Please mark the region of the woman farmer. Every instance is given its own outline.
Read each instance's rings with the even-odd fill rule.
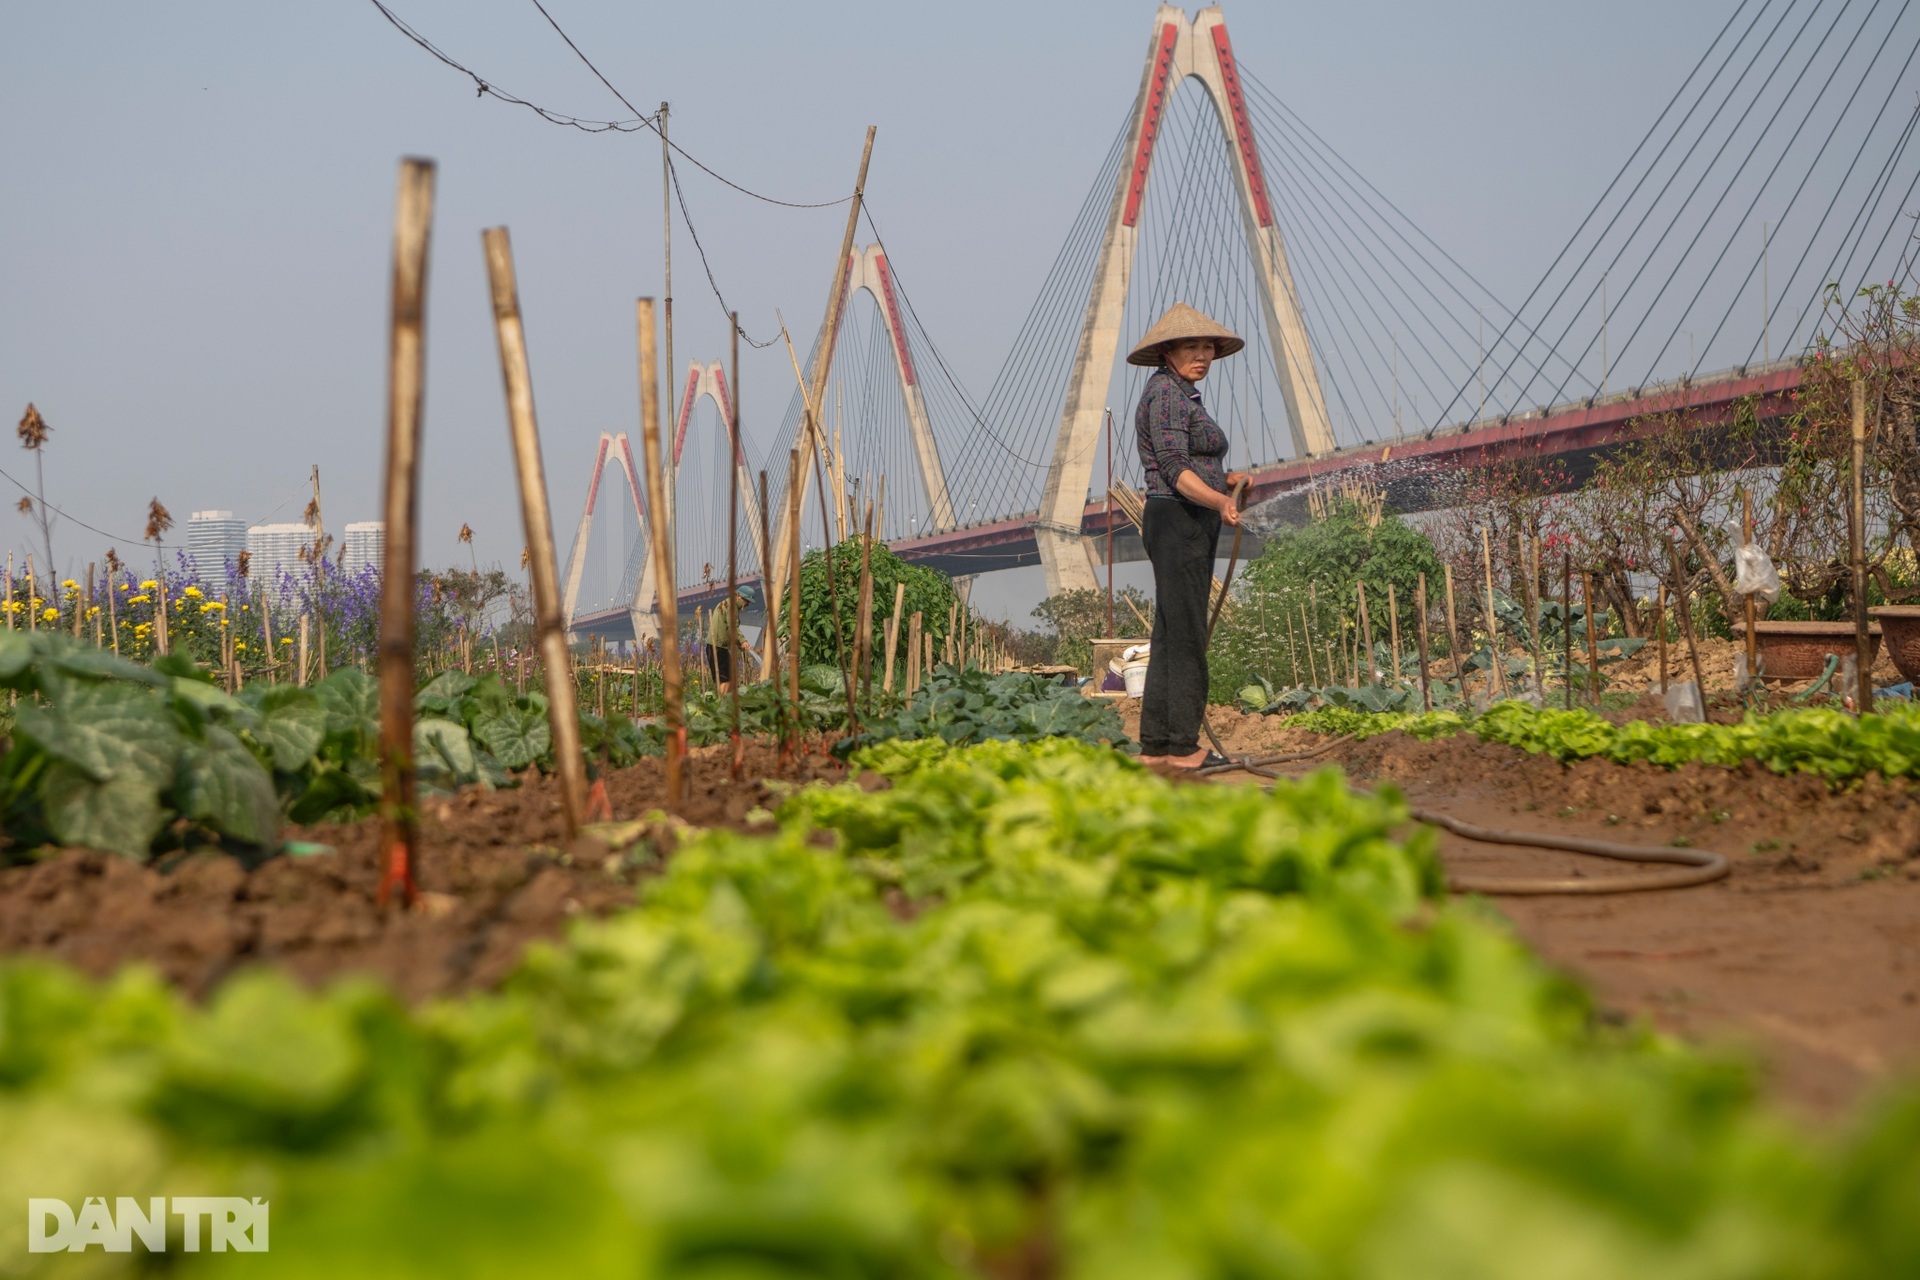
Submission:
[[[1145,475],[1143,539],[1155,576],[1155,609],[1140,726],[1141,761],[1192,769],[1227,762],[1198,743],[1208,690],[1207,612],[1221,524],[1238,525],[1240,510],[1230,491],[1243,475],[1226,471],[1227,438],[1203,406],[1199,386],[1214,360],[1242,350],[1243,339],[1185,303],[1176,303],[1129,352],[1128,363],[1158,368],[1145,385],[1136,412],[1136,440]]]

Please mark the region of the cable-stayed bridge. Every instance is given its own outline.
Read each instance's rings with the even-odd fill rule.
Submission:
[[[1362,469],[1405,510],[1442,501],[1446,473],[1491,458],[1557,456],[1572,477],[1650,414],[1676,410],[1709,427],[1749,402],[1765,422],[1789,413],[1800,357],[1822,329],[1830,284],[1843,303],[1865,285],[1912,284],[1920,175],[1920,15],[1909,0],[1737,0],[1725,23],[1524,299],[1503,300],[1343,157],[1243,59],[1217,6],[1190,15],[1164,4],[1154,16],[1137,90],[992,385],[975,396],[952,374],[869,210],[865,233],[836,282],[845,299],[819,416],[838,538],[883,491],[881,534],[898,554],[960,576],[1040,563],[1050,591],[1094,585],[1105,553],[1108,477],[1139,486],[1131,413],[1148,371],[1124,364],[1127,349],[1173,301],[1187,301],[1248,337],[1245,353],[1216,365],[1202,391],[1233,443],[1230,465],[1255,473],[1257,499],[1334,483]],[[790,449],[802,437],[803,399],[796,391],[765,458],[727,457],[726,392],[716,364],[689,370],[673,434],[678,512],[677,582],[687,606],[715,595],[725,581],[727,472],[771,477],[773,523],[781,524]],[[635,486],[625,534],[599,554],[621,558],[611,600],[573,593],[573,628],[616,636],[648,631],[653,593]],[[743,482],[737,537],[743,580],[759,580],[759,496]],[[593,553],[591,496],[568,580]],[[1116,557],[1139,555],[1131,530],[1116,529]],[[821,519],[809,471],[806,528]],[[605,459],[621,457],[619,439],[603,443],[593,493]],[[1525,199],[1521,185],[1487,199]]]

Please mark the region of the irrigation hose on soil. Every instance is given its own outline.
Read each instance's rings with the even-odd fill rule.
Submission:
[[[1612,894],[1685,888],[1720,880],[1731,872],[1727,858],[1712,851],[1670,847],[1653,848],[1583,837],[1516,831],[1486,827],[1418,806],[1409,806],[1410,817],[1475,842],[1564,851],[1629,862],[1670,864],[1679,869],[1591,879],[1584,877],[1513,878],[1448,875],[1449,891],[1507,896]],[[1266,766],[1280,761],[1247,760],[1231,767],[1278,780],[1285,776]],[[1318,754],[1349,739],[1344,738],[1296,758]]]
[[[1417,806],[1409,806],[1412,818],[1476,842],[1571,852],[1629,862],[1671,864],[1679,869],[1593,879],[1582,877],[1509,878],[1448,875],[1448,887],[1451,892],[1511,896],[1540,895],[1594,895],[1678,889],[1717,881],[1729,875],[1730,865],[1724,856],[1710,851],[1678,848],[1650,848],[1588,838],[1521,832],[1485,827]],[[1308,751],[1264,757],[1235,758],[1225,751],[1203,708],[1202,726],[1216,753],[1228,758],[1229,763],[1193,771],[1200,777],[1242,770],[1276,780],[1283,776],[1270,766],[1305,760],[1325,753],[1353,739],[1351,733]],[[1225,582],[1206,629],[1208,648],[1239,558],[1241,530],[1237,523]],[[1237,503],[1245,486],[1237,485],[1233,495]]]

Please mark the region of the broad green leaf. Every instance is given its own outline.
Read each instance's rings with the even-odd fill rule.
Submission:
[[[515,707],[508,707],[498,711],[479,715],[473,722],[473,737],[496,758],[501,766],[510,770],[522,769],[548,756],[551,750],[551,733],[547,715]]]
[[[66,675],[87,679],[113,679],[154,686],[160,685],[167,677],[151,668],[123,659],[110,652],[56,633],[37,632],[35,646],[48,666]],[[0,679],[5,677],[5,658],[0,656]]]
[[[275,686],[259,700],[260,722],[251,732],[254,740],[270,752],[276,771],[291,773],[303,768],[319,750],[328,728],[328,714],[312,691],[294,686]]]
[[[40,794],[50,828],[60,843],[97,849],[145,861],[153,840],[165,823],[167,814],[161,803],[159,787],[150,779],[130,770],[97,782],[77,767],[63,760],[54,760],[40,783]]]
[[[427,713],[446,713],[452,710],[476,684],[475,678],[461,671],[449,670],[437,675],[417,691],[414,698],[415,710]]]
[[[36,648],[27,634],[10,628],[0,632],[0,681],[9,687],[22,688],[27,687],[27,682],[20,679],[32,669],[36,655]]]
[[[413,745],[416,766],[422,778],[450,788],[478,781],[480,776],[470,736],[463,724],[440,718],[423,718],[414,724]]]
[[[200,681],[175,678],[169,681],[168,692],[178,706],[190,708],[197,713],[196,721],[210,718],[243,728],[252,728],[258,723],[258,716],[252,707],[214,685]]]
[[[268,845],[277,838],[279,825],[278,802],[271,777],[236,735],[225,727],[210,726],[203,741],[188,741],[182,754],[180,776],[176,791],[182,813],[227,837],[252,845]]]
[[[358,668],[347,667],[336,671],[312,687],[328,718],[327,732],[332,733],[364,733],[370,735],[377,733],[379,717],[378,684]]]
[[[47,707],[23,701],[16,710],[16,731],[98,783],[121,777],[141,779],[158,791],[172,782],[181,739],[163,702],[148,689],[128,684],[69,680],[62,682],[57,702]]]

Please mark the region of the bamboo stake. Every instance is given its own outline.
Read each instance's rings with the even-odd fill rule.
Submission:
[[[687,746],[679,636],[677,570],[672,552],[675,545],[667,494],[669,481],[664,472],[661,437],[662,430],[654,303],[651,298],[640,298],[636,305],[643,447],[643,470],[647,483],[651,549],[654,559],[663,692],[662,722],[665,738],[667,808],[676,810],[685,803]],[[564,662],[566,655],[563,632],[557,655]]]
[[[1562,596],[1563,618],[1564,659],[1566,676],[1565,707],[1569,710],[1573,708],[1574,694],[1573,665],[1573,625],[1571,615],[1571,586],[1572,576],[1570,551],[1563,554],[1563,589]],[[1665,693],[1665,643],[1663,635],[1661,644],[1662,658],[1662,692]]]
[[[26,608],[30,632],[37,631],[37,588],[32,554],[30,552],[25,558],[26,596]],[[155,635],[164,635],[163,625]],[[164,591],[160,596],[164,603]],[[160,651],[164,653],[164,647]]]
[[[958,597],[950,598],[948,625],[942,641],[947,665],[953,665],[959,660],[955,650],[956,630],[960,614]]]
[[[1529,633],[1535,692],[1543,701],[1545,692],[1543,683],[1540,618],[1541,610],[1541,539],[1537,534],[1529,540],[1523,535],[1522,555],[1527,567],[1527,602]],[[1527,556],[1527,546],[1530,540],[1531,556]]]
[[[1460,696],[1464,703],[1467,694],[1464,679],[1464,670],[1456,618],[1456,602],[1451,564],[1443,564],[1449,646]]]
[[[1400,633],[1397,608],[1397,596],[1395,584],[1388,582],[1390,621],[1391,658],[1393,678],[1397,682],[1402,679],[1400,651]]]
[[[307,684],[310,622],[309,614],[303,612],[299,615],[297,653],[297,685],[304,688]]]
[[[1318,685],[1318,678],[1314,666],[1314,652],[1308,615],[1306,605],[1300,605],[1302,616],[1302,642],[1307,658],[1309,684]]]
[[[1757,613],[1753,592],[1743,594],[1743,610],[1745,626],[1744,643],[1748,682],[1758,680]],[[1743,541],[1749,545],[1754,541],[1754,535],[1751,492],[1742,486],[1742,525]]]
[[[15,630],[14,569],[14,553],[9,550],[7,561],[7,578],[5,586],[6,622],[8,630]]]
[[[910,696],[919,689],[922,675],[922,663],[923,611],[914,611],[909,620],[909,630],[906,692]]]
[[[728,477],[727,607],[730,615],[728,650],[730,678],[730,778],[736,782],[742,777],[744,766],[744,744],[741,734],[740,687],[744,673],[741,639],[741,608],[738,591],[737,534],[739,498],[739,477],[743,456],[740,439],[739,376],[739,328],[737,312],[730,312],[730,389],[728,422],[729,450]]]
[[[868,503],[864,518],[860,575],[857,589],[855,653],[854,672],[866,707],[871,708],[871,665],[873,602],[872,556],[873,522],[872,504]]]
[[[77,611],[76,622],[76,636],[79,636],[85,613],[94,607],[92,603],[95,595],[97,562],[89,562],[86,575],[85,594]],[[96,614],[94,643],[96,648],[101,646],[100,625]]]
[[[853,244],[863,206],[864,189],[876,132],[875,126],[868,126],[843,238],[837,258],[821,333],[805,403],[810,406],[822,405],[836,347],[846,296]],[[783,563],[798,564],[798,549],[801,537],[798,513],[791,513],[791,519],[781,534]],[[816,447],[816,437],[810,432],[804,437],[804,447],[810,451]],[[795,472],[804,475],[804,468],[796,463]],[[780,585],[776,576],[775,587],[776,593]]]
[[[761,513],[759,551],[761,569],[760,582],[766,619],[764,626],[762,676],[778,690],[780,669],[777,630],[781,599],[777,589],[777,580],[771,560],[767,472],[761,468],[758,473],[759,509]],[[785,712],[783,707],[781,717],[784,725]]]
[[[528,553],[535,642],[543,656],[555,759],[560,778],[565,829],[570,839],[586,817],[587,785],[571,666],[558,586],[558,570],[526,347],[509,236],[504,226],[482,232]],[[643,422],[652,424],[646,447],[648,468],[658,477],[658,433],[650,299],[640,302]],[[664,562],[668,543],[664,491],[657,484],[648,491],[654,552]],[[661,585],[660,615],[665,626],[672,627],[675,598],[671,563],[663,563],[657,578]],[[670,700],[668,711],[669,806],[678,800],[674,771],[677,720]],[[672,664],[673,690],[677,692],[677,645],[663,645],[664,660]]]
[[[380,756],[382,775],[381,811],[385,866],[375,899],[383,906],[397,887],[408,907],[418,900],[412,867],[417,822],[413,752],[413,713],[415,653],[415,585],[420,443],[424,394],[424,317],[436,166],[431,161],[409,158],[401,162],[396,208],[391,286],[387,447],[383,512],[385,523],[378,652],[381,717]]]
[[[1850,556],[1856,648],[1856,690],[1855,715],[1871,713],[1873,704],[1872,657],[1866,595],[1864,470],[1867,432],[1865,379],[1856,377],[1852,385],[1851,460],[1851,500],[1849,508]]]
[[[1298,675],[1299,657],[1290,612],[1283,607],[1281,611],[1287,630],[1289,648],[1290,670],[1293,685],[1299,685]]]
[[[1588,652],[1590,699],[1597,710],[1601,703],[1596,632],[1596,623],[1591,572],[1582,572],[1583,599],[1585,608],[1585,624]]]
[[[788,646],[789,694],[796,718],[799,713],[801,649],[801,574],[800,524],[803,498],[803,486],[800,449],[796,446],[790,453],[790,471],[788,495],[789,517],[794,531],[789,543],[788,606],[789,641]],[[797,747],[799,726],[796,719],[794,735]]]
[[[1366,685],[1376,684],[1377,665],[1375,659],[1373,632],[1366,598],[1364,578],[1357,581],[1359,625],[1356,640],[1364,644],[1365,661],[1363,666],[1358,667],[1358,674]]]
[[[905,583],[897,581],[892,615],[887,622],[883,691],[890,694],[894,690],[895,678],[895,662],[904,605]]]
[[[1487,525],[1482,525],[1483,545],[1483,561],[1485,573],[1486,611],[1489,634],[1490,657],[1492,664],[1492,688],[1504,696],[1507,692],[1503,659],[1498,638],[1498,621],[1495,609],[1490,547],[1490,533]]]
[[[1659,587],[1656,609],[1656,627],[1659,667],[1660,690],[1663,695],[1667,692],[1669,666],[1666,624],[1667,585],[1663,582]]]
[[[1424,572],[1420,572],[1417,579],[1416,594],[1416,610],[1419,674],[1424,710],[1430,712],[1432,708],[1429,667],[1428,611],[1427,588]]]

